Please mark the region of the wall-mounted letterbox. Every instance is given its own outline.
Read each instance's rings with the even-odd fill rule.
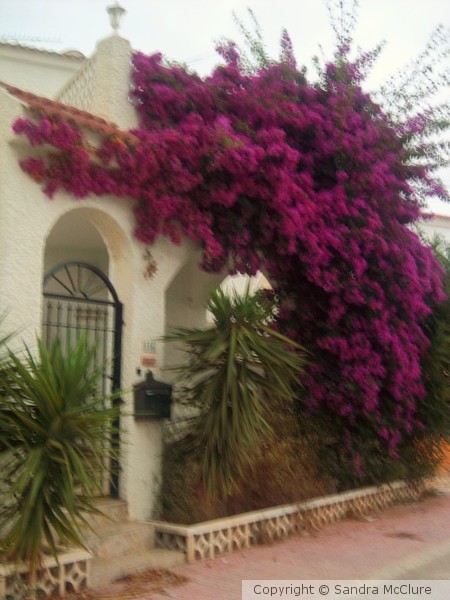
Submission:
[[[134,385],[134,415],[136,420],[157,419],[170,419],[171,413],[172,386],[168,384],[155,380],[151,371],[148,371],[145,380]]]

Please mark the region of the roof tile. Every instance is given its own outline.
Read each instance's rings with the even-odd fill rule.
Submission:
[[[136,143],[138,139],[135,135],[125,130],[120,129],[117,125],[105,119],[88,112],[54,100],[28,92],[0,81],[0,87],[4,89],[10,94],[27,105],[31,110],[35,110],[41,114],[51,118],[72,121],[80,127],[85,128],[95,133],[108,136],[116,136],[124,141]]]

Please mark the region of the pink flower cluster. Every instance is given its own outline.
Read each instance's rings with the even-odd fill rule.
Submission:
[[[331,411],[349,433],[363,421],[391,451],[417,426],[416,403],[425,396],[420,363],[428,343],[422,325],[433,304],[443,299],[441,272],[431,252],[407,226],[418,219],[420,205],[408,181],[431,178],[425,168],[408,164],[405,141],[412,132],[396,130],[381,110],[357,84],[361,69],[341,61],[328,66],[323,83],[312,86],[296,67],[287,41],[284,50],[285,59],[252,76],[241,73],[235,47],[221,49],[229,62],[204,80],[180,67],[164,67],[160,55],[135,54],[133,61],[133,99],[141,120],[140,129],[132,131],[139,141],[133,145],[114,138],[105,139],[92,158],[77,127],[68,123],[21,120],[14,123],[15,132],[26,134],[33,144],[50,144],[58,151],[22,163],[23,169],[43,183],[49,196],[61,187],[79,198],[92,194],[111,194],[132,199],[136,220],[136,237],[151,245],[159,235],[169,236],[176,243],[185,235],[203,247],[203,268],[214,272],[225,268],[251,273],[262,267],[280,295],[283,327],[311,351],[311,363],[305,384],[307,407]]]

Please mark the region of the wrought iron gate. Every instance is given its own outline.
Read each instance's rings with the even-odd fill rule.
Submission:
[[[111,282],[99,269],[86,263],[76,262],[68,262],[58,265],[46,274],[44,279],[43,336],[47,344],[57,337],[65,348],[70,348],[73,343],[82,336],[86,337],[88,343],[95,344],[96,348],[94,359],[95,367],[106,366],[99,391],[103,397],[121,388],[121,343],[123,307]],[[118,496],[119,465],[113,463],[109,493],[114,497]],[[116,431],[119,432],[120,418],[118,416],[115,426]],[[117,433],[113,443],[118,444],[120,435]],[[113,401],[118,407],[121,401],[116,397]]]

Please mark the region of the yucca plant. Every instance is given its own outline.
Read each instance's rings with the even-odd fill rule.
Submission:
[[[0,399],[4,395],[6,382],[9,377],[10,367],[9,362],[7,358],[7,345],[8,341],[11,337],[11,335],[0,334]],[[5,447],[2,443],[1,434],[0,437],[0,454]],[[0,315],[0,325],[2,325],[4,319],[4,315]],[[1,553],[2,546],[1,541],[1,529],[0,531],[0,555]],[[0,423],[0,433],[1,431],[1,421]],[[1,461],[0,463],[0,473],[1,471]],[[1,488],[0,490],[0,496],[1,494]]]
[[[213,326],[204,330],[179,328],[164,339],[183,343],[188,356],[187,364],[176,367],[185,386],[185,402],[196,407],[199,412],[190,421],[184,436],[178,443],[182,452],[192,452],[200,468],[199,477],[210,496],[227,495],[237,490],[244,474],[260,451],[262,442],[270,436],[271,430],[266,417],[270,410],[280,406],[280,400],[291,401],[296,395],[305,360],[301,347],[270,326],[275,314],[274,300],[263,293],[251,294],[248,286],[242,295],[234,291],[229,297],[220,288],[212,292],[207,307],[214,321]]]
[[[49,348],[40,340],[36,359],[28,348],[23,354],[7,353],[8,364],[0,388],[0,491],[3,499],[0,508],[0,533],[5,559],[28,562],[31,585],[35,581],[36,573],[46,550],[56,556],[59,543],[84,547],[80,526],[86,522],[87,513],[98,513],[91,500],[101,493],[101,474],[112,450],[110,441],[116,409],[104,408],[104,399],[95,397],[96,384],[101,373],[93,368],[94,347],[89,348],[82,338],[68,352],[64,352],[57,340]]]

